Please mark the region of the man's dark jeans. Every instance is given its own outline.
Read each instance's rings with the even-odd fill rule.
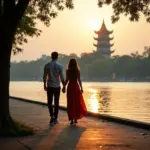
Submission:
[[[49,87],[48,86],[47,91],[48,104],[49,112],[52,119],[54,117],[56,120],[58,118],[58,114],[59,104],[60,90],[60,86],[59,88]],[[53,108],[52,104],[53,102],[53,98],[54,100],[54,111]]]

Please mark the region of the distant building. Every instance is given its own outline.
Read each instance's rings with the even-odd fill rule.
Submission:
[[[42,60],[47,60],[47,56],[43,54],[40,58]]]
[[[108,31],[105,24],[104,19],[101,27],[100,30],[96,31],[94,31],[97,35],[97,37],[94,37],[94,40],[96,40],[97,44],[93,44],[96,48],[96,52],[99,52],[103,55],[107,57],[110,57],[111,55],[114,51],[111,51],[111,47],[115,44],[111,44],[110,41],[114,39],[112,38],[111,38],[108,36],[114,32],[112,31]]]

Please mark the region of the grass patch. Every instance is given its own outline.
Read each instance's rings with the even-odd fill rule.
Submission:
[[[33,135],[34,133],[34,132],[33,128],[30,127],[15,120],[12,120],[12,123],[10,125],[4,126],[4,127],[0,129],[0,137],[6,137],[10,136],[8,137],[22,136],[26,136]]]

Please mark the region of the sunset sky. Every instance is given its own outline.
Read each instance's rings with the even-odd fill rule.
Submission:
[[[111,16],[113,12],[110,6],[106,6],[100,9],[97,4],[97,0],[74,0],[75,8],[72,10],[65,10],[59,13],[58,17],[51,22],[51,26],[49,28],[45,27],[42,23],[38,23],[38,28],[42,29],[43,32],[39,38],[30,38],[27,44],[23,45],[24,52],[12,57],[12,60],[20,61],[21,60],[34,60],[38,58],[43,54],[49,55],[54,50],[65,54],[76,53],[79,55],[84,52],[91,52],[95,49],[93,46],[94,41],[93,36],[95,35],[93,29],[100,29],[102,21],[104,18],[106,26],[108,30],[114,30],[112,36],[114,36],[114,40],[111,42],[115,44],[112,48],[112,50],[116,49],[114,55],[130,54],[131,52],[138,51],[141,53],[143,52],[144,46],[150,46],[150,24],[146,23],[145,18],[141,15],[140,21],[135,23],[129,21],[128,17],[121,16],[120,21],[114,24],[111,24]]]

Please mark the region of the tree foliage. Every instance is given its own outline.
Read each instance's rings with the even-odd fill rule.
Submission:
[[[40,36],[41,32],[41,30],[37,28],[37,24],[40,20],[46,27],[50,26],[51,20],[57,16],[59,11],[61,11],[65,9],[66,8],[72,9],[74,7],[73,5],[73,1],[71,0],[23,0],[12,0],[8,2],[8,0],[3,0],[2,2],[1,0],[1,5],[0,9],[1,15],[2,16],[5,9],[5,5],[8,4],[7,7],[11,7],[11,2],[14,7],[13,12],[19,5],[19,3],[24,3],[24,1],[29,1],[29,4],[21,20],[18,25],[13,44],[13,50],[14,54],[15,54],[22,51],[22,44],[28,42],[28,37],[39,36]],[[12,13],[11,11],[8,13]]]
[[[130,21],[138,21],[140,17],[141,12],[145,17],[147,22],[150,22],[150,0],[98,0],[98,4],[101,8],[104,4],[112,4],[113,12],[114,14],[112,16],[112,22],[114,23],[119,20],[121,14],[124,14],[125,16],[129,16]]]
[[[26,10],[24,15],[21,20],[18,26],[17,32],[16,32],[13,44],[13,50],[14,54],[15,54],[22,51],[22,44],[28,42],[28,37],[39,36],[41,36],[40,35],[42,31],[41,30],[37,28],[37,23],[40,21],[44,23],[47,27],[50,26],[51,20],[57,16],[59,11],[62,11],[66,7],[70,9],[74,8],[73,1],[74,0],[25,0],[30,2]],[[98,4],[101,8],[104,4],[112,4],[112,7],[114,11],[114,13],[112,16],[112,22],[114,23],[119,20],[121,14],[126,14],[124,15],[129,16],[130,21],[138,21],[140,17],[140,13],[143,13],[146,18],[147,22],[150,22],[150,0],[98,0]],[[2,0],[0,10],[0,11],[2,15],[4,8],[4,4],[6,0]],[[16,7],[21,0],[11,0],[11,2],[15,4]]]

